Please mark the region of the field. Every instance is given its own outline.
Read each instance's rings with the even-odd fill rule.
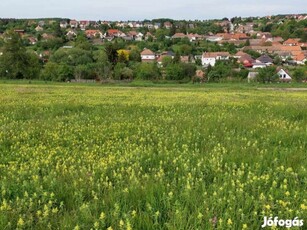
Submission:
[[[0,229],[138,229],[142,230],[153,229],[261,229],[264,216],[277,216],[281,219],[305,219],[305,226],[307,219],[307,91],[261,90],[254,87],[240,89],[212,87],[110,87],[57,84],[53,85],[35,84],[0,84]]]

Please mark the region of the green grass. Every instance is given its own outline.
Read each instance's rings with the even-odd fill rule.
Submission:
[[[246,223],[247,229],[260,229],[264,216],[277,216],[281,219],[305,218],[307,213],[307,175],[306,171],[307,159],[307,95],[307,91],[258,90],[258,85],[236,84],[173,85],[165,84],[161,85],[144,82],[134,82],[126,86],[114,85],[79,84],[8,81],[0,85],[0,188],[0,229],[105,229],[110,227],[118,229],[242,229]]]

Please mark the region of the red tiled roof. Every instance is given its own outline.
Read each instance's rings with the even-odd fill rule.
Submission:
[[[291,52],[296,51],[301,51],[302,50],[300,46],[284,46],[286,45],[280,47],[282,51],[289,51]]]
[[[289,38],[288,40],[284,41],[284,44],[296,44],[299,42],[297,40]]]
[[[115,34],[121,32],[119,30],[115,29],[110,29],[106,32],[108,32],[108,34]]]
[[[84,32],[88,35],[96,34],[97,33],[102,33],[98,30],[87,30]]]
[[[298,61],[302,61],[307,58],[306,57],[303,53],[301,53],[299,54],[295,56],[294,55],[294,60]]]

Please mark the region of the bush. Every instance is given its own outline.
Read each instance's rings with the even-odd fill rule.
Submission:
[[[141,63],[137,68],[137,73],[136,75],[137,79],[144,80],[156,80],[160,78],[161,76],[161,74],[159,68],[158,68],[156,63]]]

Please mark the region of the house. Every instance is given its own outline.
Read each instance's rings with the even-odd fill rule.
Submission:
[[[154,27],[155,29],[159,29],[161,27],[161,23],[154,23]]]
[[[249,72],[247,77],[248,81],[248,83],[249,83],[256,80],[258,73],[259,72]]]
[[[85,20],[81,21],[80,20],[79,26],[80,24],[80,29],[83,30],[85,30],[88,26],[89,28],[90,22],[91,21]]]
[[[19,34],[21,36],[25,35],[25,30],[19,29],[15,29],[14,32]]]
[[[142,41],[144,36],[144,34],[140,32],[136,35],[135,40],[138,41]]]
[[[73,30],[69,30],[66,34],[66,37],[70,40],[75,39],[73,38],[77,37],[77,32]]]
[[[291,82],[292,78],[288,72],[282,68],[278,68],[277,70],[277,74],[279,77],[280,81],[285,82]]]
[[[43,27],[42,28],[39,24],[35,29],[36,32],[40,32],[44,30]]]
[[[146,27],[149,29],[153,29],[154,27],[155,26],[151,23],[146,23],[145,26]]]
[[[238,59],[238,63],[241,63],[244,67],[249,68],[253,67],[253,64],[255,61],[250,55],[241,51],[238,52],[234,55],[235,56],[233,57]]]
[[[149,49],[146,49],[146,48],[140,53],[142,62],[152,62],[156,60],[156,56],[154,52]]]
[[[45,21],[42,20],[38,22],[38,25],[42,27],[45,26]]]
[[[246,23],[248,24],[244,25],[239,24],[236,30],[237,33],[247,33],[251,34],[254,33],[254,23]]]
[[[145,40],[148,40],[150,38],[154,38],[154,36],[149,32],[147,32],[145,36]]]
[[[277,54],[280,59],[284,62],[287,60],[291,59],[292,57],[292,56],[291,52],[283,51],[278,51],[274,53]]]
[[[294,56],[293,59],[296,63],[296,64],[301,65],[305,65],[306,61],[307,61],[307,57],[304,53],[300,53],[300,54]]]
[[[185,63],[189,63],[190,61],[190,56],[186,55],[184,56],[180,56],[180,62]]]
[[[260,62],[255,61],[257,62],[253,62],[252,64],[253,66],[251,67],[255,69],[260,68],[265,68],[268,66],[264,63]]]
[[[256,59],[256,62],[259,63],[263,63],[268,66],[272,65],[273,63],[273,59],[267,55],[265,54]]]
[[[271,33],[269,32],[259,32],[256,34],[257,38],[265,39],[272,38],[273,37]]]
[[[223,38],[224,37],[216,36],[209,36],[205,39],[208,41],[213,42],[217,42],[222,40]]]
[[[202,56],[202,65],[205,66],[212,65],[210,66],[215,66],[216,61],[219,60],[227,60],[231,57],[230,56],[229,52],[204,52]]]
[[[282,45],[287,46],[298,46],[299,44],[298,39],[292,39],[290,38],[282,43],[284,44]]]
[[[86,30],[85,33],[87,38],[91,38],[89,39],[96,38],[103,38],[103,35],[101,31],[97,30]]]
[[[157,59],[157,63],[161,66],[162,66],[162,62],[164,58],[165,57],[169,57],[173,59],[175,55],[172,51],[165,51],[163,52],[159,55]]]
[[[166,29],[170,29],[172,27],[172,23],[168,21],[166,22],[164,22],[164,26]]]
[[[79,21],[74,20],[70,20],[70,23],[69,24],[71,28],[78,28],[79,23],[77,22]]]
[[[51,34],[44,33],[43,35],[42,33],[42,39],[45,40],[50,40],[55,38],[55,36]]]
[[[198,34],[193,34],[191,33],[186,36],[189,38],[190,42],[201,40],[203,39],[203,36]]]
[[[35,45],[37,43],[37,39],[34,37],[29,37],[28,40],[31,45]]]
[[[175,33],[172,37],[172,39],[180,39],[185,38],[188,36],[186,34],[182,33]]]
[[[60,24],[60,28],[65,29],[66,29],[68,25],[67,21],[61,21]]]
[[[111,29],[107,30],[107,35],[111,37],[126,37],[127,35],[121,31],[117,29]]]

